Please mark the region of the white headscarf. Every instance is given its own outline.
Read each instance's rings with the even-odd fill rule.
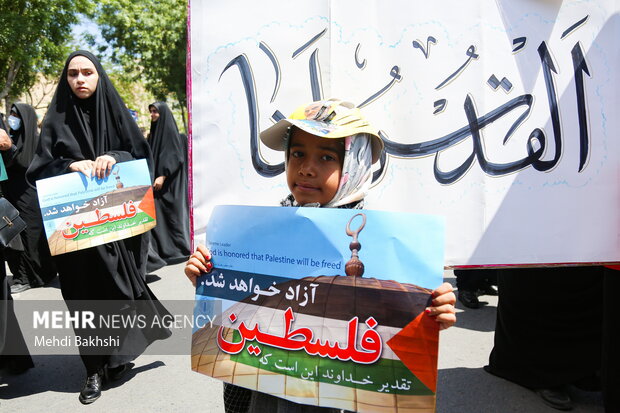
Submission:
[[[338,189],[333,199],[323,206],[326,207],[337,207],[347,205],[364,199],[368,192],[372,181],[372,173],[371,169],[372,161],[372,149],[370,136],[362,133],[344,138],[345,150],[342,172]]]

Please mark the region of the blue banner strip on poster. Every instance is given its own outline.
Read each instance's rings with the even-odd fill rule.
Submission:
[[[225,269],[214,268],[210,273],[200,277],[196,292],[197,295],[219,298],[234,301],[241,301],[249,297],[259,297],[266,294],[269,295],[274,291],[269,289],[276,284],[280,284],[291,280],[291,278],[272,276]]]
[[[43,208],[41,208],[41,214],[44,219],[47,219],[47,217],[53,215],[53,219],[59,218],[72,215],[75,213],[79,213],[81,209],[91,206],[91,202],[93,201],[93,196],[85,199],[68,202]],[[104,207],[103,201],[100,207],[100,208]],[[98,206],[93,204],[94,207]]]

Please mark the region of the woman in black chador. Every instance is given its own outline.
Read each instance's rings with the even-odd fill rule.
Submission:
[[[149,147],[97,58],[88,51],[76,51],[68,57],[57,88],[42,127],[39,146],[27,174],[28,181],[33,185],[36,180],[72,172],[79,172],[101,178],[108,176],[115,163],[145,158],[152,169],[152,160]],[[63,296],[70,310],[83,310],[75,300],[86,300],[91,306],[99,300],[115,300],[99,313],[136,315],[138,306],[148,309],[148,317],[168,314],[147,286],[144,278],[148,245],[146,237],[139,235],[119,241],[56,256],[56,261]],[[115,329],[104,331],[99,324],[97,329],[75,329],[76,335],[120,336],[120,345],[94,348],[80,347],[80,353],[87,372],[87,379],[78,399],[85,404],[91,403],[101,396],[102,377],[112,380],[117,379],[131,367],[130,361],[135,359],[152,341],[170,336],[170,330],[163,328],[148,329],[135,327],[122,331]]]
[[[1,185],[3,194],[19,211],[21,217],[25,220],[27,227],[20,235],[23,250],[5,249],[5,255],[13,276],[12,292],[17,293],[32,287],[39,287],[50,281],[56,274],[47,243],[43,230],[42,221],[36,190],[26,182],[25,174],[34,156],[39,139],[37,128],[37,116],[35,110],[29,105],[22,103],[12,104],[9,120],[9,130],[11,139],[13,143],[11,148],[3,152],[3,156],[7,170],[8,180],[3,181]]]
[[[174,264],[187,260],[190,254],[189,241],[189,225],[187,191],[186,142],[182,141],[175,121],[171,111],[165,102],[157,102],[149,105],[152,122],[148,140],[153,154],[155,176],[155,180],[153,185],[157,217],[157,226],[151,231],[153,251],[168,264]],[[154,270],[152,257],[149,257],[149,270]]]
[[[6,275],[4,257],[5,249],[0,245],[0,377],[9,374],[20,374],[35,366],[34,365],[14,312],[13,300],[11,294]],[[7,152],[11,151],[14,152],[14,145],[5,131],[0,124],[0,151]]]
[[[498,271],[499,299],[493,348],[485,371],[536,391],[544,403],[559,410],[571,410],[573,405],[570,395],[570,386],[588,390],[600,390],[601,385],[600,374],[602,353],[603,283],[603,268],[594,266],[504,269]]]

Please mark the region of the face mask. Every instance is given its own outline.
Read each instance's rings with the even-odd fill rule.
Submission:
[[[21,125],[21,119],[11,115],[8,119],[8,124],[11,129],[15,131],[19,130],[19,129]]]

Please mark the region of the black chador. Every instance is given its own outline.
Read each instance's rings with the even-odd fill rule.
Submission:
[[[187,154],[187,142],[180,135],[172,113],[165,102],[156,102],[149,106],[159,111],[159,118],[151,124],[150,134],[148,139],[153,155],[155,178],[165,176],[162,188],[154,191],[157,217],[157,227],[151,231],[152,241],[152,250],[168,264],[173,264],[187,260],[190,254],[189,237],[189,216],[187,192],[188,187],[186,158]],[[156,269],[149,265],[149,270]],[[154,261],[149,257],[150,264]]]
[[[16,130],[10,129],[10,135],[13,145],[11,149],[3,153],[8,179],[1,184],[3,194],[19,211],[21,216],[27,224],[27,228],[19,235],[23,249],[15,250],[9,248],[5,250],[5,255],[13,276],[13,282],[15,286],[19,284],[34,287],[42,286],[56,276],[56,270],[52,261],[43,229],[41,216],[36,189],[26,182],[26,172],[34,156],[39,140],[39,135],[37,129],[37,116],[33,107],[23,103],[17,103],[12,106],[11,111],[16,113],[21,120],[20,125]]]

